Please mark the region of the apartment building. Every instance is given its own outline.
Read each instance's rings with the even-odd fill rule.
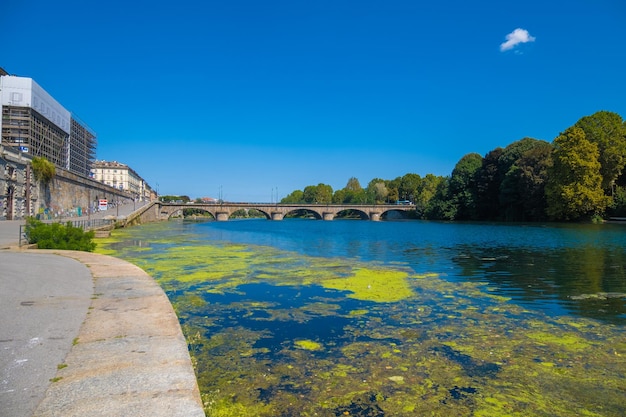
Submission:
[[[79,175],[89,176],[95,156],[97,143],[95,132],[66,109],[31,78],[12,76],[1,70],[0,75],[0,103],[1,107],[0,132],[0,145],[14,151],[34,157],[44,157],[57,166]]]
[[[92,177],[97,181],[110,186],[130,193],[138,200],[151,200],[151,188],[134,170],[127,165],[116,161],[95,161],[91,169]]]

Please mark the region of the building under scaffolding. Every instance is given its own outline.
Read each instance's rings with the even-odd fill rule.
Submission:
[[[97,144],[96,135],[88,126],[73,115],[72,114],[71,120],[70,137],[68,153],[68,170],[86,176],[91,176],[91,169],[95,160],[96,154],[96,148]]]
[[[97,142],[95,133],[86,125],[64,108],[31,78],[4,75],[0,75],[0,103],[2,107],[2,117],[0,121],[1,139],[0,145],[33,157],[44,157],[57,166],[82,176],[89,176],[94,161]]]

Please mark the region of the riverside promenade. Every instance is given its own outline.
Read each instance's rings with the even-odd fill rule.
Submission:
[[[21,250],[17,248],[20,221],[0,221],[0,358],[0,416],[23,417],[124,416],[149,417],[205,417],[188,350],[178,320],[166,295],[156,282],[140,268],[114,257],[84,252],[49,250]]]

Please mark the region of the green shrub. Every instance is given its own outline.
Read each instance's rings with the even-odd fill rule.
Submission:
[[[34,176],[36,180],[41,181],[45,183],[49,183],[56,175],[56,169],[55,165],[44,157],[34,157],[31,162]]]
[[[82,228],[75,227],[69,222],[64,225],[60,223],[44,223],[33,218],[28,218],[26,225],[26,233],[29,243],[36,244],[39,249],[59,249],[85,251],[91,252],[95,249],[96,245],[93,241],[95,233],[92,231],[85,232]]]

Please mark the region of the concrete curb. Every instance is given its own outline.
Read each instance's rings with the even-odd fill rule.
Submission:
[[[141,269],[125,261],[109,256],[84,252],[50,250],[49,252],[78,260],[89,268],[94,280],[94,296],[77,338],[65,361],[66,368],[60,369],[34,414],[38,417],[106,416],[163,417],[205,417],[203,407],[185,339],[174,311],[166,295],[157,283]]]

